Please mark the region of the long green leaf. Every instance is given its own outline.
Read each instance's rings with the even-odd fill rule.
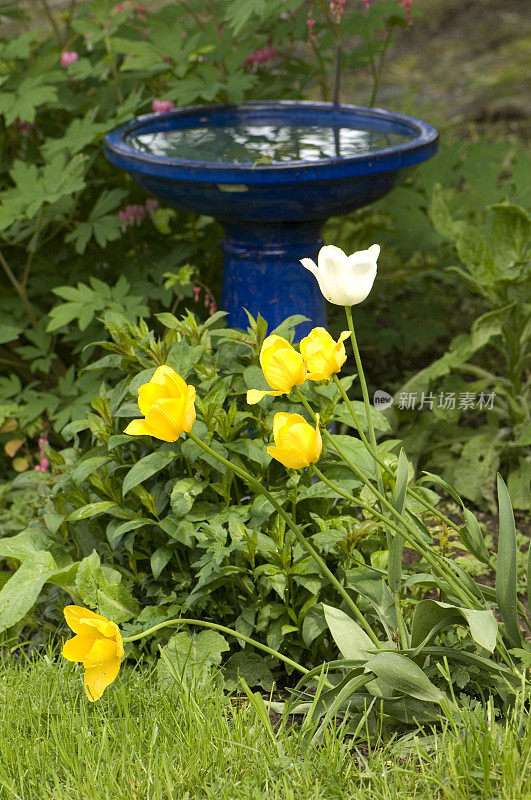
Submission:
[[[528,603],[531,608],[531,544],[528,548],[527,571],[527,593]]]
[[[135,487],[168,465],[175,457],[175,453],[171,451],[157,450],[139,460],[125,476],[122,488],[122,494],[124,498],[128,491]]]
[[[476,558],[485,564],[490,565],[490,555],[485,543],[481,529],[478,521],[472,512],[470,512],[467,508],[463,507],[466,522],[466,526],[460,529],[459,534],[461,541]]]
[[[367,657],[367,650],[374,650],[374,645],[370,638],[356,622],[349,616],[339,609],[331,607],[323,603],[323,607],[325,618],[334,640],[344,658],[352,659],[363,658]]]
[[[513,645],[517,647],[521,646],[521,634],[518,621],[517,604],[517,548],[515,524],[511,501],[507,488],[501,476],[498,473],[497,480],[499,515],[499,530],[498,553],[496,584],[496,599],[506,628],[506,632]]]
[[[439,702],[444,698],[444,694],[433,684],[418,665],[412,660],[401,654],[388,652],[381,652],[369,658],[366,667],[372,671],[389,686],[402,693],[429,702]]]
[[[404,542],[403,537],[399,534],[395,534],[390,544],[389,550],[388,571],[388,579],[389,587],[394,596],[400,593],[402,569],[402,557]],[[403,449],[400,450],[396,475],[396,480],[392,500],[392,504],[398,513],[403,515],[405,507],[408,478],[408,461]]]

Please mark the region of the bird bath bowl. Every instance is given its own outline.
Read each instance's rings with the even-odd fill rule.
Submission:
[[[259,311],[273,329],[291,314],[305,314],[313,325],[326,325],[326,307],[314,276],[298,262],[306,256],[315,260],[322,243],[319,230],[330,216],[345,214],[380,199],[392,189],[402,172],[436,154],[438,133],[430,124],[407,116],[371,108],[308,102],[262,102],[239,105],[197,106],[139,117],[110,133],[104,142],[107,160],[131,173],[141,186],[171,206],[214,217],[224,226],[225,238],[222,245],[225,257],[221,304],[232,327],[245,327],[248,321],[244,308],[256,316]],[[298,325],[297,335],[304,335],[310,326]]]

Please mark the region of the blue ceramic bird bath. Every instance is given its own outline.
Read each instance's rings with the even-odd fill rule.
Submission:
[[[436,154],[438,133],[428,122],[381,110],[345,105],[304,102],[267,102],[238,105],[197,106],[138,117],[105,137],[105,154],[110,162],[128,171],[145,189],[172,206],[215,217],[226,230],[223,245],[225,260],[221,305],[229,313],[228,324],[233,327],[247,327],[246,308],[255,316],[259,313],[268,321],[270,331],[291,314],[305,314],[313,325],[326,325],[326,306],[315,279],[298,261],[305,256],[315,260],[322,244],[320,229],[328,217],[347,213],[378,200],[390,191],[404,171]],[[310,326],[301,325],[296,333],[303,336]]]

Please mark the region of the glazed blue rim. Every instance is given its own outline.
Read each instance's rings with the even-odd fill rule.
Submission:
[[[359,106],[305,101],[278,101],[238,104],[222,104],[185,107],[165,113],[153,113],[138,117],[109,133],[105,138],[105,155],[110,162],[128,171],[151,177],[182,181],[229,184],[257,184],[342,179],[394,171],[419,164],[436,154],[438,147],[438,132],[431,124],[413,117],[384,110]],[[259,121],[271,123],[271,115],[276,123],[304,122],[309,125],[323,123],[344,123],[342,127],[353,127],[352,123],[365,124],[368,128],[415,137],[403,143],[365,154],[312,161],[279,162],[265,165],[240,164],[181,160],[139,151],[125,141],[130,136],[178,128],[204,127],[210,121],[218,126],[223,124]],[[183,125],[176,125],[175,120],[183,121]]]

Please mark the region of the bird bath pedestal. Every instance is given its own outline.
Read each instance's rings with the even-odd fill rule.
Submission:
[[[381,110],[353,106],[303,102],[265,102],[240,105],[197,106],[137,118],[106,136],[105,153],[110,162],[128,171],[148,191],[171,206],[215,217],[226,230],[223,245],[225,260],[221,305],[229,313],[228,322],[231,327],[247,327],[246,309],[255,316],[259,313],[268,321],[270,331],[292,314],[305,314],[313,325],[326,325],[326,307],[315,278],[298,261],[306,256],[315,260],[321,246],[320,229],[329,216],[345,214],[379,199],[391,190],[402,172],[436,154],[438,132],[427,122]],[[311,326],[300,324],[297,335],[304,335]]]

